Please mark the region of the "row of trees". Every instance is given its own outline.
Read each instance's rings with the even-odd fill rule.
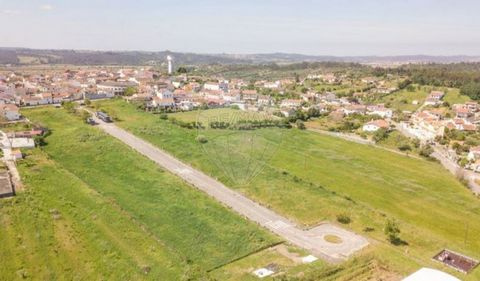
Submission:
[[[223,129],[244,130],[251,130],[263,128],[270,128],[274,127],[281,128],[290,128],[292,127],[288,120],[283,119],[281,120],[241,120],[235,123],[232,123],[220,121],[209,122],[209,127],[213,129]]]
[[[460,88],[462,94],[466,95],[475,100],[480,100],[480,63],[458,63],[454,64],[438,64],[416,65],[409,65],[396,68],[385,69],[377,68],[373,70],[373,74],[379,76],[383,76],[387,74],[394,74],[402,76],[411,77],[400,84],[400,88],[408,86],[408,84],[413,83],[421,85],[430,85],[456,88]]]
[[[281,128],[291,128],[292,126],[287,120],[283,119],[281,120],[241,120],[237,122],[233,123],[222,121],[213,121],[208,123],[208,127],[212,129],[220,129],[243,130],[251,130],[263,128],[270,128],[274,127]],[[201,122],[193,121],[188,122],[176,119],[177,118],[170,118],[165,114],[161,114],[160,119],[168,120],[172,123],[183,128],[192,129],[205,129],[205,126]]]

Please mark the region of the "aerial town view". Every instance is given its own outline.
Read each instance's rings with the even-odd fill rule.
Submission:
[[[24,1],[0,1],[0,280],[174,280],[378,281],[480,281],[480,47],[480,3],[472,0],[358,1],[286,1],[135,1]]]

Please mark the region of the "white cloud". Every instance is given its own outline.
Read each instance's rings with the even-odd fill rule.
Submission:
[[[16,10],[1,10],[0,13],[7,15],[16,15],[20,14],[20,12]]]
[[[40,8],[41,10],[46,11],[50,11],[54,9],[54,7],[52,5],[48,4],[43,4],[45,5],[41,5]]]

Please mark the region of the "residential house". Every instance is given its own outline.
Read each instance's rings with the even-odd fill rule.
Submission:
[[[280,81],[277,81],[273,82],[265,82],[263,85],[264,88],[271,89],[276,89],[280,88]]]
[[[383,118],[392,118],[393,114],[393,111],[390,109],[385,107],[384,104],[379,104],[377,105],[373,105],[367,106],[367,114],[370,115],[378,115]]]
[[[443,93],[445,92],[437,91],[432,91],[427,97],[425,101],[425,105],[437,105],[441,103],[441,101],[445,94]]]
[[[279,106],[286,108],[296,108],[301,106],[303,102],[302,100],[298,99],[286,99],[281,101],[281,105]]]
[[[258,97],[257,104],[260,105],[265,106],[269,106],[273,104],[273,100],[271,96],[265,95],[259,95]]]
[[[211,82],[207,82],[203,85],[203,89],[209,91],[218,91],[222,88],[220,88],[220,84],[218,83]]]
[[[107,82],[102,82],[98,84],[97,85],[97,89],[99,93],[108,93],[112,94],[116,96],[120,95],[124,95],[127,88],[130,87],[135,87],[139,84],[132,82],[125,82],[109,81],[105,81]]]
[[[356,114],[360,114],[362,115],[366,113],[366,109],[367,109],[365,105],[356,104],[352,104],[343,108],[343,113],[344,111],[345,115]]]
[[[295,109],[294,109],[290,107],[291,108],[281,108],[280,111],[281,112],[283,116],[288,117],[295,115],[296,112]]]
[[[475,147],[471,147],[467,156],[467,158],[469,161],[473,161],[478,160],[480,159],[480,146],[473,146]]]
[[[436,136],[443,136],[445,125],[440,119],[440,117],[428,111],[424,111],[413,114],[410,120],[412,124],[410,125],[403,123],[402,124],[403,129],[410,135],[417,138],[422,141],[426,142],[434,140]]]
[[[151,103],[150,103],[152,107],[173,107],[175,104],[174,100],[172,97],[168,98],[163,98],[158,96],[154,96],[152,99]]]
[[[236,103],[241,101],[241,94],[240,90],[238,90],[232,89],[234,90],[229,90],[229,92],[228,93],[224,93],[222,94],[224,102],[225,101],[231,103]]]
[[[368,132],[375,132],[381,129],[388,129],[389,127],[389,123],[385,120],[380,119],[376,120],[373,120],[365,124],[362,128],[363,131]]]
[[[16,105],[12,104],[4,104],[0,105],[0,116],[9,121],[13,121],[18,120],[21,118],[18,107]]]
[[[244,90],[240,93],[242,93],[242,99],[245,101],[257,101],[258,97],[258,94],[256,90]]]
[[[457,118],[453,118],[455,119],[449,120],[446,123],[446,127],[450,129],[454,129],[462,131],[475,131],[477,130],[477,126],[474,124],[465,119]]]
[[[455,110],[455,114],[456,118],[466,119],[470,116],[471,116],[470,110],[466,107],[457,107]]]

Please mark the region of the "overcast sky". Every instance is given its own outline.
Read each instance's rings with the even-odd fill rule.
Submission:
[[[53,0],[47,1],[25,0],[0,0],[0,47],[53,48],[58,49],[133,50],[159,51],[164,50],[204,53],[258,53],[285,52],[320,55],[406,55],[411,54],[454,55],[459,54],[480,55],[480,0],[474,0],[299,0],[228,0],[220,1],[208,0],[184,1],[142,0]]]

